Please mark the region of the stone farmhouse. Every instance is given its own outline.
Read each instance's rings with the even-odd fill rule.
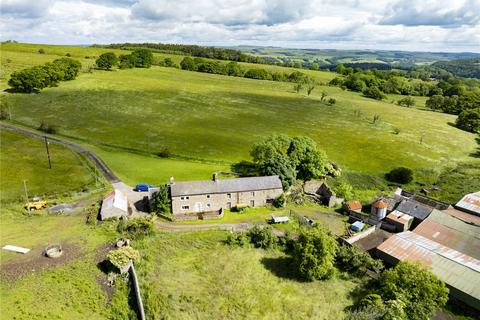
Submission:
[[[214,174],[212,180],[203,180],[183,182],[174,182],[172,178],[169,184],[171,198],[172,212],[174,215],[194,213],[211,212],[220,212],[224,209],[230,209],[239,206],[260,207],[272,202],[283,193],[282,185],[278,176],[253,177],[229,179],[218,179]]]

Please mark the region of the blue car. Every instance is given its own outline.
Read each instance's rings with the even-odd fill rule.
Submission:
[[[135,188],[135,191],[148,191],[149,188],[151,188],[155,187],[144,183],[140,183],[142,184],[137,184]]]

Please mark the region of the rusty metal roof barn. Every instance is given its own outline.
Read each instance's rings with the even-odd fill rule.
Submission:
[[[408,231],[396,234],[388,239],[377,248],[380,256],[385,260],[393,264],[399,261],[407,260],[419,262],[431,268],[433,272],[443,280],[451,290],[451,294],[458,299],[478,309],[480,305],[480,261],[472,257],[453,249],[447,247],[414,232]]]
[[[443,211],[433,210],[429,217],[418,226],[417,226],[413,232],[445,246],[449,248],[453,249],[477,259],[480,259],[480,225],[476,225],[468,222],[463,221]]]
[[[171,194],[173,197],[203,194],[226,193],[233,192],[240,192],[260,190],[281,189],[282,185],[278,176],[266,176],[262,177],[249,177],[245,178],[204,180],[181,182],[176,182],[170,185],[171,190]]]
[[[465,195],[455,206],[457,208],[468,212],[480,216],[480,191],[477,192]]]

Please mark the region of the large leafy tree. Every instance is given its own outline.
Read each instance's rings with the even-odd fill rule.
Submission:
[[[461,112],[458,117],[456,121],[456,126],[461,129],[471,132],[475,133],[480,132],[480,108],[476,108],[474,109],[468,109]]]
[[[308,180],[318,178],[326,174],[325,166],[328,163],[326,153],[318,149],[316,143],[310,138],[301,136],[292,138],[288,149],[287,154],[295,166],[297,173],[297,177],[303,180]]]
[[[294,246],[293,256],[296,268],[300,276],[311,281],[315,279],[327,279],[333,276],[335,269],[334,264],[337,242],[327,229],[318,226],[311,228],[302,228],[298,240]]]
[[[112,52],[107,52],[102,54],[97,58],[96,62],[96,66],[100,69],[107,70],[111,70],[113,66],[117,65],[118,61],[118,57]]]
[[[404,262],[400,262],[395,268],[384,271],[381,277],[381,285],[382,297],[386,300],[400,300],[405,303],[405,312],[410,320],[417,320],[430,319],[434,314],[437,309],[445,305],[448,300],[448,296],[449,290],[441,280],[429,270],[416,263]]]
[[[153,62],[153,55],[151,51],[147,49],[137,49],[131,54],[133,57],[134,62],[135,60],[135,67],[142,68],[150,68]]]
[[[268,160],[274,156],[279,155],[284,155],[286,154],[291,142],[291,138],[286,135],[271,135],[264,140],[258,142],[254,144],[250,152],[251,157],[255,163],[260,164]]]
[[[295,168],[291,160],[284,154],[277,154],[266,160],[261,163],[260,168],[260,173],[263,175],[278,175],[282,183],[283,190],[286,190],[295,182],[296,176]]]

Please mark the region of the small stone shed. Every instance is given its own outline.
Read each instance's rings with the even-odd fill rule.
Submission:
[[[337,198],[335,192],[327,185],[325,181],[321,180],[312,180],[310,181],[306,181],[303,186],[303,190],[306,195],[311,197],[318,202],[324,205],[331,207],[341,204],[345,200],[342,198]]]

